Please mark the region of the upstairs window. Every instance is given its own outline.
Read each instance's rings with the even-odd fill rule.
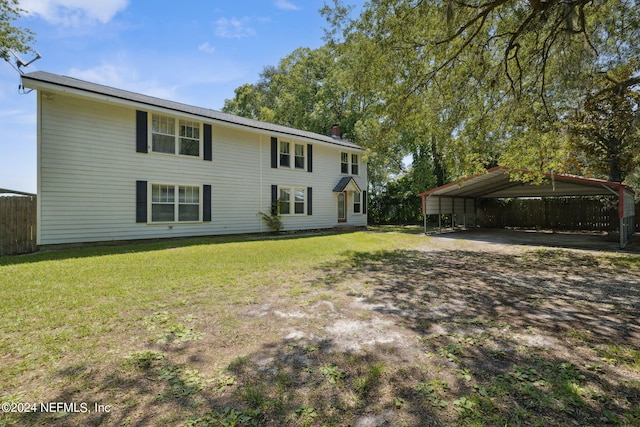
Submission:
[[[305,146],[301,144],[295,144],[295,168],[305,170]]]
[[[341,173],[344,174],[348,174],[349,172],[349,154],[347,153],[341,153]]]
[[[341,154],[341,173],[344,174],[358,175],[359,173],[358,154],[351,154],[343,152]]]
[[[281,167],[290,167],[290,142],[280,141],[280,163],[279,163]]]
[[[196,122],[184,120],[180,119],[179,124],[180,135],[179,142],[179,154],[183,155],[196,156],[196,157],[200,155],[200,125]]]
[[[151,123],[151,147],[153,152],[199,157],[200,156],[201,138],[200,123],[192,121],[155,114],[153,113]]]
[[[152,151],[157,152],[175,154],[175,120],[169,117],[156,115],[152,115]]]
[[[279,167],[284,168],[293,168],[302,170],[306,170],[306,166],[305,145],[301,144],[294,144],[284,141],[279,141]],[[293,154],[291,151],[291,146],[293,146]]]

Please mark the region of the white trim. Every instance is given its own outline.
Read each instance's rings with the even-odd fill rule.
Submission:
[[[360,153],[356,153],[348,150],[341,150],[340,153],[339,164],[340,162],[340,174],[344,176],[350,175],[355,176],[361,176],[361,170]],[[343,162],[342,156],[347,155],[347,163]],[[357,173],[353,173],[353,166],[357,166],[358,171]],[[344,172],[342,168],[343,165],[347,165],[347,172]],[[353,156],[357,156],[356,163],[353,163]]]
[[[204,156],[203,129],[203,123],[200,121],[185,117],[181,117],[174,115],[155,113],[151,111],[147,111],[148,117],[147,121],[148,135],[148,139],[147,143],[148,147],[148,153],[151,154],[169,156],[175,156],[183,158],[197,159],[202,160]],[[153,151],[153,117],[154,115],[174,120],[174,152],[172,153],[157,151]],[[198,156],[184,154],[180,154],[180,140],[179,129],[181,121],[191,122],[198,125],[199,141],[199,152]],[[157,133],[163,135],[170,136],[172,135]]]
[[[303,143],[299,143],[294,140],[288,139],[278,139],[278,149],[277,154],[278,168],[287,169],[298,171],[307,172],[308,170],[308,154],[307,145]],[[303,151],[303,158],[304,164],[302,168],[295,167],[296,154],[295,153],[296,146],[302,147]],[[281,157],[282,153],[281,148],[283,143],[288,144],[289,146],[289,152],[287,153],[289,157],[289,165],[281,165]]]
[[[203,185],[199,184],[191,184],[183,183],[177,184],[173,183],[149,182],[147,184],[147,224],[152,225],[194,224],[203,223],[203,210],[204,206],[203,193]],[[153,185],[160,186],[168,186],[174,188],[174,199],[173,203],[174,207],[174,221],[153,221],[153,212],[152,208],[153,202]],[[179,197],[179,187],[198,187],[198,206],[199,204],[198,220],[186,221],[179,221],[179,208],[180,204]]]
[[[178,109],[164,107],[140,101],[134,101],[114,96],[107,95],[88,90],[79,89],[59,84],[46,82],[35,78],[31,78],[27,75],[22,75],[23,85],[28,88],[40,91],[45,90],[61,93],[70,96],[86,99],[91,99],[110,104],[114,104],[126,106],[131,108],[150,112],[152,111],[167,115],[181,117],[190,118],[194,120],[241,130],[254,133],[265,134],[279,138],[289,139],[294,138],[308,143],[319,144],[328,147],[340,147],[341,149],[364,152],[364,149],[342,144],[338,141],[332,142],[307,136],[294,134],[267,128],[236,123],[212,117],[206,114],[199,114],[182,111]],[[187,107],[195,107],[189,105],[183,104]],[[320,138],[324,135],[317,134]],[[158,100],[163,101],[163,99],[157,98]],[[298,129],[291,129],[298,132]]]
[[[299,217],[308,216],[307,203],[308,205],[307,188],[309,187],[302,186],[278,185],[278,212],[280,216],[287,217]],[[290,198],[289,203],[289,212],[291,213],[285,214],[280,213],[280,207],[281,199],[280,195],[282,190],[291,190]],[[303,211],[302,213],[295,213],[295,196],[296,190],[301,190],[303,195],[304,202]]]

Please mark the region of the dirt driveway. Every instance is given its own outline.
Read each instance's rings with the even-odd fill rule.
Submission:
[[[550,231],[522,230],[492,229],[475,229],[471,230],[459,231],[451,233],[431,234],[438,241],[446,239],[462,240],[495,244],[504,244],[508,245],[558,248],[577,249],[600,251],[610,251],[615,252],[620,250],[618,236],[600,232],[572,232]],[[630,242],[624,251],[634,253],[640,253],[639,241],[640,235]]]

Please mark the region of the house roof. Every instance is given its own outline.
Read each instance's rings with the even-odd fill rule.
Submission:
[[[214,110],[162,99],[81,80],[69,77],[41,71],[36,71],[22,76],[24,86],[38,90],[55,89],[65,92],[75,90],[122,100],[194,115],[217,122],[221,122],[279,134],[309,139],[345,147],[345,148],[361,150],[359,146],[349,141],[336,137],[328,136],[279,125],[246,118]]]
[[[337,192],[339,193],[345,191],[346,188],[349,187],[354,191],[361,192],[361,190],[352,176],[346,176],[348,177],[343,177],[335,187],[332,192]]]
[[[464,178],[459,180],[421,193],[421,197],[438,196],[476,198],[497,198],[571,196],[618,195],[621,189],[634,193],[631,188],[620,183],[563,174],[545,174],[545,180],[540,184],[516,180],[512,180],[510,176],[511,169],[498,166],[483,173]]]

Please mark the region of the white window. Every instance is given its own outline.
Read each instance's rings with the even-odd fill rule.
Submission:
[[[154,152],[200,157],[201,138],[200,123],[192,121],[155,114],[153,113],[151,123],[151,147]]]
[[[306,208],[306,195],[307,189],[304,187],[279,187],[279,193],[278,206],[280,215],[305,215],[307,211]]]
[[[290,143],[285,141],[280,141],[280,153],[279,157],[280,161],[280,167],[290,167]]]
[[[350,154],[342,152],[344,153],[341,153],[341,173],[344,174],[348,174],[349,172],[349,155]]]
[[[341,174],[347,174],[358,175],[359,171],[358,154],[351,154],[343,152],[341,154]]]
[[[200,124],[196,122],[181,119],[179,122],[180,135],[179,133],[179,154],[183,155],[196,156],[196,157],[200,155]]]
[[[151,222],[175,222],[175,186],[152,184],[151,217]]]
[[[305,146],[302,144],[295,144],[295,168],[304,170],[306,168],[305,161]]]
[[[361,193],[357,192],[353,192],[353,209],[354,213],[361,213]]]
[[[201,220],[201,205],[200,186],[195,186],[171,185],[164,184],[151,184],[151,222],[197,222]]]
[[[306,169],[305,144],[295,144],[285,141],[279,141],[279,166],[282,168],[292,168],[304,170]],[[293,163],[292,160],[292,156],[291,147],[293,144]]]

